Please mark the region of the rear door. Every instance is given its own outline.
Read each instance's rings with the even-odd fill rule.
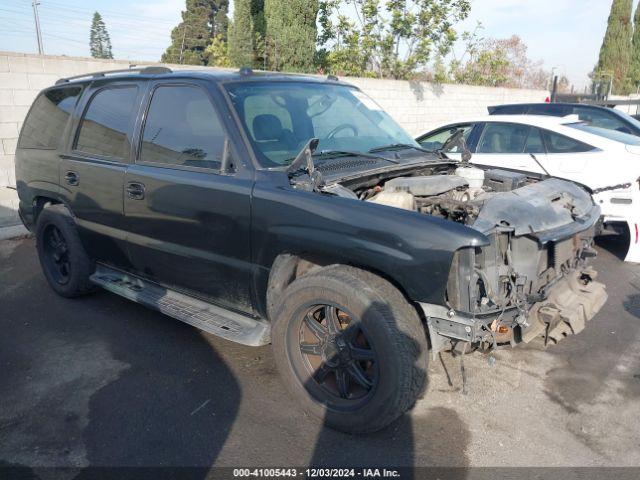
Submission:
[[[592,146],[561,134],[544,129],[542,129],[542,135],[546,146],[547,154],[546,166],[550,173],[560,177],[572,179],[584,183],[585,177],[588,177],[591,172],[587,172],[590,160],[600,157],[600,151]]]
[[[84,94],[79,106],[73,135],[65,152],[61,157],[60,172],[61,195],[73,211],[85,249],[92,258],[120,267],[128,267],[128,262],[124,240],[125,234],[123,223],[123,184],[126,169],[131,159],[131,141],[137,108],[143,94],[143,84],[135,82],[103,82],[91,86]]]
[[[252,313],[252,265],[250,261],[250,202],[254,171],[244,169],[241,164],[221,172],[224,158],[236,157],[218,107],[222,102],[218,93],[206,84],[195,81],[189,82],[156,81],[152,83],[145,101],[145,110],[139,121],[136,161],[127,171],[125,181],[125,213],[130,259],[138,274],[164,285],[241,312]]]
[[[480,137],[475,153],[472,158],[472,162],[481,165],[505,168],[514,170],[538,173],[544,173],[532,155],[539,161],[545,163],[545,150],[539,129],[528,125],[513,123],[487,122]]]

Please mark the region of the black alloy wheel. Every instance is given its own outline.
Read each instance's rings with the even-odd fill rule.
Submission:
[[[67,242],[62,232],[54,225],[50,224],[45,229],[43,237],[44,265],[53,279],[60,285],[66,285],[69,281],[71,273],[71,264],[69,254],[69,250]]]
[[[316,397],[325,395],[347,401],[358,402],[370,395],[375,389],[378,378],[378,362],[376,355],[358,321],[351,316],[344,308],[334,305],[312,305],[305,313],[299,329],[299,343],[300,359],[313,380],[320,388],[314,389]],[[322,402],[328,398],[316,398]]]

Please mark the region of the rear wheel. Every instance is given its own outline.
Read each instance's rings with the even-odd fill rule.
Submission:
[[[94,269],[93,263],[86,253],[78,235],[73,219],[68,209],[62,205],[47,205],[39,215],[36,227],[36,238],[38,255],[43,272],[50,286],[60,295],[66,297],[73,297],[85,294],[95,289],[89,278]]]
[[[411,407],[426,385],[427,345],[424,328],[414,309],[392,285],[383,279],[368,272],[345,266],[333,266],[325,268],[294,281],[285,291],[277,308],[272,337],[277,365],[288,387],[310,412],[323,419],[328,426],[340,430],[354,433],[375,431],[389,424]]]

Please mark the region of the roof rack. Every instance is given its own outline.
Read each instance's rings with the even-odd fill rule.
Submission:
[[[172,70],[167,67],[159,66],[133,67],[129,67],[131,68],[105,71],[100,72],[88,73],[70,77],[62,78],[56,81],[55,85],[59,85],[65,83],[75,80],[86,78],[90,79],[101,78],[116,74],[129,73],[133,72],[143,74],[155,75],[159,74],[172,73]]]

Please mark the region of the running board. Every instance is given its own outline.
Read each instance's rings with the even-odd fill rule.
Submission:
[[[90,278],[92,282],[111,292],[156,310],[162,313],[212,334],[238,343],[250,346],[260,346],[270,343],[270,325],[266,322],[258,320],[238,314],[187,295],[168,289],[157,284],[103,265],[98,265],[95,272]]]

